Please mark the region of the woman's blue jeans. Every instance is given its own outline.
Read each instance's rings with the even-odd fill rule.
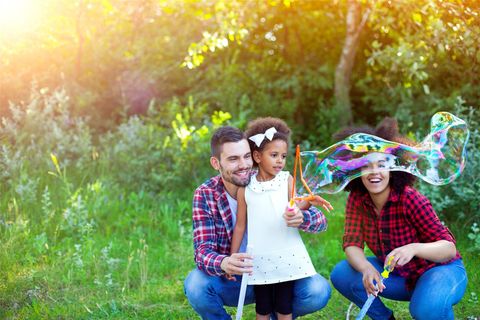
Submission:
[[[434,319],[438,320],[447,319],[454,319],[453,306],[459,302],[465,293],[467,282],[467,275],[462,260],[460,259],[445,265],[437,266],[428,270],[419,278],[413,291],[407,290],[405,286],[405,279],[397,274],[391,273],[389,277],[384,283],[386,287],[379,296],[394,300],[406,301],[410,301],[409,311],[412,317],[419,320],[426,319]],[[346,259],[337,264],[331,274],[331,280],[334,286],[341,294],[361,308],[366,300],[367,296],[362,280],[362,274],[351,267]],[[372,304],[367,314],[372,319],[388,319],[393,312],[385,306],[379,297]],[[368,257],[369,262],[380,272],[383,271],[383,263],[375,257]]]
[[[195,269],[187,276],[184,285],[185,293],[187,298],[195,311],[204,319],[214,320],[215,319],[231,319],[231,317],[224,308],[224,306],[237,306],[241,282],[241,277],[237,277],[237,281],[230,281],[222,277],[208,275],[202,271]],[[331,294],[331,289],[328,280],[317,274],[311,277],[296,280],[294,285],[293,304],[293,318],[315,312],[326,306]],[[254,297],[253,286],[248,286],[245,299],[245,304],[250,304],[254,302]]]

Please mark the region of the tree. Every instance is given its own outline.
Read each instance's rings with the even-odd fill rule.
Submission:
[[[340,126],[350,125],[353,121],[350,95],[351,83],[351,77],[354,65],[355,57],[359,42],[360,34],[366,23],[370,14],[370,8],[366,8],[364,11],[360,21],[359,21],[362,8],[361,4],[356,0],[348,0],[348,6],[346,18],[346,34],[342,52],[335,73],[335,93],[336,105],[340,114],[342,115],[339,119]]]

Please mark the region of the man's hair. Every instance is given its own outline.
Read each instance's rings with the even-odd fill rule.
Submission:
[[[246,138],[243,132],[237,128],[229,126],[225,126],[216,130],[213,135],[211,139],[211,156],[215,157],[220,160],[220,155],[222,151],[223,144],[231,142],[238,142]]]
[[[355,133],[364,133],[377,136],[383,139],[412,146],[413,142],[399,134],[398,125],[396,119],[392,118],[386,117],[374,128],[368,126],[360,127],[349,127],[342,130],[333,136],[336,141],[342,140]],[[390,171],[390,187],[397,192],[402,192],[405,186],[412,186],[416,180],[415,176],[409,173],[398,171]],[[346,191],[358,191],[362,193],[366,193],[368,192],[360,178],[360,176],[350,182],[345,188]]]

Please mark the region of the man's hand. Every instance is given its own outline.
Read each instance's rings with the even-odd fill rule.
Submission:
[[[333,211],[333,207],[330,203],[330,202],[321,197],[317,195],[314,195],[310,200],[309,198],[309,203],[312,205],[324,208],[327,212],[330,212],[332,209]]]
[[[302,210],[307,210],[309,209],[311,205],[319,207],[321,207],[329,213],[332,209],[333,211],[333,206],[328,201],[321,197],[317,195],[312,195],[305,197],[300,200],[295,202],[298,207]]]
[[[302,211],[295,205],[293,208],[287,207],[284,213],[283,218],[285,219],[287,226],[292,227],[298,228],[304,221],[304,217]]]
[[[241,275],[244,273],[253,273],[253,265],[252,261],[253,257],[249,254],[245,253],[235,253],[230,256],[224,258],[221,263],[221,268],[227,275],[227,279],[232,280],[236,279],[231,275]]]
[[[381,276],[379,272],[369,263],[368,263],[367,267],[363,270],[362,271],[362,281],[365,288],[367,292],[367,294],[372,294],[377,297],[378,292],[382,292],[385,287],[382,283],[381,280]],[[375,280],[376,286],[374,283]]]

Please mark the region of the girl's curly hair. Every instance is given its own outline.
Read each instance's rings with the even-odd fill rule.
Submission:
[[[249,122],[246,129],[245,134],[247,138],[249,138],[257,134],[263,134],[269,129],[273,127],[278,131],[273,136],[272,140],[280,140],[285,141],[288,146],[290,137],[291,130],[286,123],[282,119],[271,117],[265,117],[263,118],[258,118]],[[248,139],[248,140],[252,153],[255,151],[262,152],[270,140],[266,139],[263,140],[259,147],[252,140]]]
[[[373,128],[369,126],[359,127],[348,127],[338,132],[333,136],[336,141],[342,140],[355,133],[364,133],[374,135],[387,140],[412,146],[413,142],[399,134],[398,124],[396,119],[388,117],[386,117],[378,124],[376,128]],[[412,186],[416,180],[415,175],[400,171],[390,171],[390,181],[389,183],[391,188],[398,192],[402,192],[406,186]],[[362,193],[366,193],[368,192],[362,182],[360,177],[351,181],[345,188],[346,191],[358,191]]]

